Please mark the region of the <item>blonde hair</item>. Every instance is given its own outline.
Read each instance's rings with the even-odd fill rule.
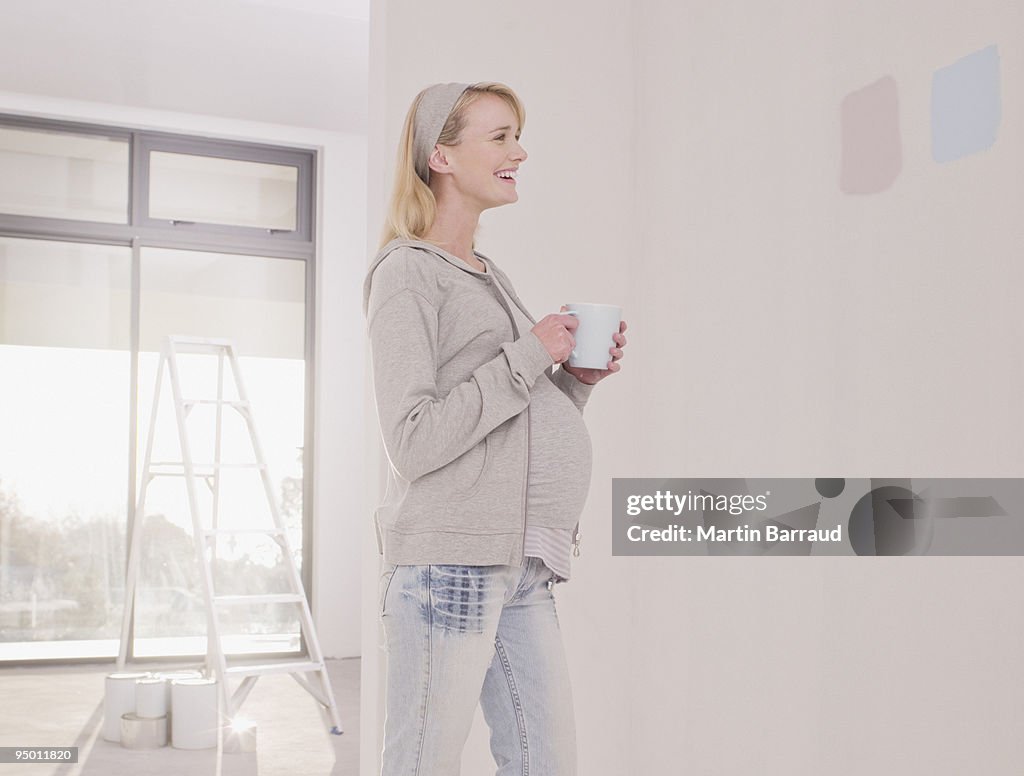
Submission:
[[[435,222],[437,205],[433,192],[416,172],[413,145],[417,112],[424,92],[422,90],[414,100],[407,114],[399,144],[394,183],[379,249],[395,238],[422,240]],[[510,88],[501,83],[483,82],[470,85],[460,96],[447,119],[438,139],[438,144],[453,146],[461,143],[461,135],[467,123],[467,108],[483,94],[495,94],[504,100],[515,113],[521,132],[525,122],[525,109],[518,97]]]

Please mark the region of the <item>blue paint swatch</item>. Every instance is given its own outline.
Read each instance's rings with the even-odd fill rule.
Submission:
[[[938,70],[933,73],[931,106],[932,155],[936,162],[948,162],[985,150],[994,144],[1001,118],[1000,67],[998,50],[995,45],[991,45]]]

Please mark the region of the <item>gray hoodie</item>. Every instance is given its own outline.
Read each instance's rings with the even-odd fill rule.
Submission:
[[[505,276],[488,257],[475,253],[488,269],[480,273],[455,256],[425,241],[394,239],[382,249],[369,269],[364,284],[364,306],[372,354],[375,395],[383,442],[390,463],[387,494],[375,513],[378,547],[387,563],[406,564],[522,565],[528,478],[530,388],[538,378],[550,379],[582,409],[590,390],[563,370],[552,371],[554,361],[532,331],[520,332],[502,293],[492,284],[499,282],[524,315],[533,321]],[[578,513],[551,516],[550,528],[572,529],[578,524]]]

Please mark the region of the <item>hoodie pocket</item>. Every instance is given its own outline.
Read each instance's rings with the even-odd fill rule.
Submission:
[[[483,482],[490,453],[490,436],[488,435],[475,446],[449,464],[451,471],[449,478],[452,499],[463,499],[475,494]]]

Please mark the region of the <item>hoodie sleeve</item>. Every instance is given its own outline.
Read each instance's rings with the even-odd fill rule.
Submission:
[[[552,383],[570,399],[582,414],[594,386],[583,383],[562,368],[558,368],[548,375]],[[495,273],[499,278],[502,285],[515,302],[522,307],[522,303],[519,299],[508,277],[498,268],[494,267]]]
[[[550,379],[575,405],[581,414],[582,414],[594,386],[581,382],[563,368],[556,369]]]
[[[441,397],[436,384],[438,349],[438,314],[428,299],[414,288],[406,287],[393,291],[381,303],[371,299],[369,329],[377,409],[386,453],[399,475],[410,481],[444,466],[475,446],[492,430],[527,407],[533,382],[554,362],[537,336],[529,331],[515,341],[503,344],[499,355],[475,369],[470,378]]]

